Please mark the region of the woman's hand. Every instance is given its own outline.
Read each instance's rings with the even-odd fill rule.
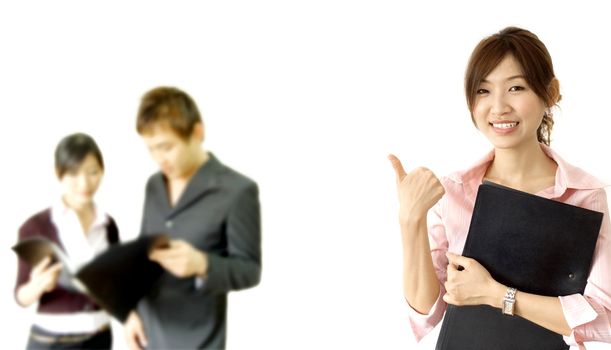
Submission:
[[[47,256],[36,265],[31,271],[29,281],[18,289],[17,296],[18,302],[23,306],[28,306],[40,299],[40,298],[44,293],[52,291],[56,287],[62,266],[60,262],[51,265],[51,258]]]
[[[479,305],[484,304],[499,308],[506,289],[502,284],[495,281],[490,274],[480,263],[473,259],[454,254],[448,252],[446,255],[449,259],[449,263],[447,269],[447,280],[445,284],[446,293],[442,299],[449,304],[460,306],[467,305]],[[459,271],[459,266],[462,267]]]
[[[403,284],[405,297],[410,306],[419,313],[427,314],[439,296],[440,285],[435,272],[431,255],[427,224],[427,213],[444,194],[444,188],[434,174],[429,169],[419,168],[414,170],[408,174],[404,169],[399,159],[393,155],[387,156],[391,162],[395,172],[397,189],[400,205],[399,218],[402,238],[403,256]]]
[[[435,205],[443,195],[445,191],[439,180],[431,170],[424,168],[417,168],[408,173],[404,169],[400,160],[395,155],[388,155],[396,174],[397,188],[400,205],[400,220],[405,221],[411,218],[420,218],[425,217],[429,209]]]

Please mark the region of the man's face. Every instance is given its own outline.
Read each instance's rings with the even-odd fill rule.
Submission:
[[[162,124],[155,125],[145,133],[141,135],[153,159],[158,165],[163,174],[169,179],[179,179],[183,178],[192,171],[194,156],[199,148],[199,142],[193,133],[187,141],[181,138],[168,126]]]

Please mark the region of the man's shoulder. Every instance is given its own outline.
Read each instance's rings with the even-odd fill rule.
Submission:
[[[240,172],[226,165],[223,165],[222,170],[218,174],[219,177],[223,186],[230,187],[237,191],[240,191],[251,188],[257,188],[257,184],[254,180]]]
[[[149,176],[146,182],[145,188],[146,192],[149,192],[156,183],[163,183],[163,176],[161,172],[162,171],[157,171]]]

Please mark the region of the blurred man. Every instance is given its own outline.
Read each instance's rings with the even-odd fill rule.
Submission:
[[[225,347],[226,327],[227,292],[255,286],[259,282],[261,270],[261,252],[260,213],[257,183],[224,165],[211,153],[202,148],[205,133],[202,120],[196,105],[189,95],[176,88],[160,87],[147,92],[142,98],[137,118],[137,129],[160,170],[149,178],[146,188],[141,236],[167,232],[171,238],[169,247],[155,249],[149,254],[150,259],[159,263],[166,271],[158,282],[129,317],[124,326],[129,347],[136,350],[145,346],[149,349],[221,349]]]

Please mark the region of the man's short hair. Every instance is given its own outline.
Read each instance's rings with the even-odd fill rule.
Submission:
[[[202,119],[196,104],[192,98],[185,92],[175,87],[158,87],[149,91],[143,95],[138,112],[137,119],[136,128],[139,134],[144,134],[148,132],[156,125],[164,124],[172,130],[180,137],[186,141],[191,135],[194,127],[197,123],[202,123]]]

